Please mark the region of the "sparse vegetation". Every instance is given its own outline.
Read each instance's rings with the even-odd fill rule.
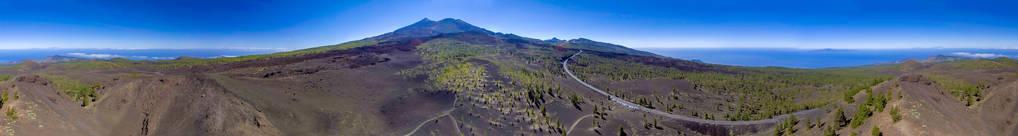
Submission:
[[[851,128],[856,128],[863,123],[867,119],[872,116],[873,112],[882,112],[882,110],[887,103],[889,95],[879,95],[873,94],[873,91],[868,91],[867,94],[867,100],[862,104],[860,104],[855,115],[853,117],[850,124]]]
[[[533,53],[540,55],[536,57],[525,54],[513,54],[500,46],[475,44],[452,39],[441,38],[428,41],[416,47],[418,52],[428,63],[411,69],[400,71],[400,74],[412,77],[425,75],[435,82],[431,85],[437,89],[457,92],[458,99],[488,109],[497,111],[507,115],[525,115],[514,117],[526,124],[517,127],[545,132],[564,134],[567,126],[563,125],[559,120],[549,113],[547,103],[561,100],[579,109],[584,102],[583,97],[577,93],[564,94],[556,82],[552,71],[518,64],[522,63],[555,65],[556,61],[549,52]],[[607,114],[599,114],[594,118],[605,118]],[[489,120],[489,122],[510,121],[512,120]],[[494,57],[505,57],[510,55],[510,58],[504,58],[494,59]],[[602,110],[595,107],[595,114]],[[490,74],[495,70],[497,74]],[[517,122],[505,122],[513,124]]]
[[[64,91],[71,99],[82,102],[81,106],[84,107],[95,101],[98,95],[96,91],[102,87],[102,83],[82,83],[82,82],[63,75],[47,74],[41,74],[39,75],[49,80],[60,90]]]
[[[599,77],[603,79],[620,81],[628,80],[666,78],[670,79],[683,79],[691,82],[694,90],[704,91],[736,99],[733,105],[726,105],[732,110],[723,110],[713,113],[689,114],[706,119],[713,116],[709,114],[721,114],[724,120],[757,120],[817,107],[830,103],[840,95],[854,94],[869,87],[891,79],[893,77],[880,77],[870,73],[856,70],[842,69],[794,69],[770,67],[738,67],[718,66],[706,64],[690,64],[703,70],[681,70],[667,67],[614,59],[588,54],[580,54],[576,60],[577,66],[571,68],[583,78]],[[610,93],[638,104],[649,107],[656,107],[651,99],[646,96],[632,96],[621,90],[615,89],[605,89]],[[820,95],[813,97],[802,97],[808,93]],[[663,103],[666,110],[671,108],[669,103]],[[725,109],[720,106],[716,109]]]
[[[123,62],[128,62],[131,60],[122,59],[124,60],[93,60],[75,61],[56,63],[55,65],[67,67],[71,68],[73,70],[101,70],[114,69],[123,68],[127,65],[130,65],[130,63],[120,63]]]
[[[794,127],[798,124],[798,120],[796,116],[792,115],[790,117],[786,119],[779,122],[775,128],[775,136],[780,136],[791,135],[797,131]]]
[[[935,81],[939,86],[942,89],[950,91],[953,96],[964,103],[968,106],[974,105],[977,102],[982,101],[983,97],[982,90],[988,86],[985,82],[981,82],[977,84],[974,84],[962,81],[947,75],[928,73],[930,74],[925,74]]]
[[[871,95],[870,94],[869,99],[873,99],[872,100],[874,111],[881,112],[882,112],[886,105],[889,100],[888,97],[889,99],[888,95],[884,94],[886,95],[879,95],[875,96]]]
[[[860,125],[873,114],[871,110],[867,105],[863,104],[864,105],[859,105],[859,106],[856,112],[851,120],[850,124],[851,128],[856,128]]]

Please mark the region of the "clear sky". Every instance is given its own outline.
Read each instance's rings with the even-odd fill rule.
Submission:
[[[786,1],[752,0],[712,0],[692,1],[676,0],[654,1],[628,0],[408,0],[358,1],[272,0],[162,0],[158,1],[136,0],[97,0],[102,2],[79,0],[0,0],[0,48],[280,48],[295,49],[340,43],[386,33],[424,18],[436,20],[444,18],[457,18],[490,30],[543,39],[555,37],[569,39],[581,37],[638,48],[659,47],[762,47],[797,48],[1018,48],[1018,0],[993,1],[973,0],[808,0]]]

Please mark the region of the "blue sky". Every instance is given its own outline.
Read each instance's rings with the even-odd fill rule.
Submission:
[[[569,39],[582,37],[639,48],[682,47],[825,48],[1018,48],[1018,7],[1018,1],[945,0],[813,0],[779,1],[745,0],[723,1],[712,0],[696,1],[671,0],[667,1],[615,0],[556,0],[540,1],[518,0],[384,0],[380,1],[254,0],[230,1],[181,0],[169,1],[117,0],[86,1],[72,0],[0,0],[0,49],[23,48],[278,48],[296,49],[340,43],[386,33],[424,18],[459,18],[475,25],[496,31],[543,39],[555,37]]]

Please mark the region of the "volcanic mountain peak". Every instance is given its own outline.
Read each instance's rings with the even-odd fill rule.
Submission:
[[[478,31],[486,33],[492,33],[491,31],[475,26],[458,19],[448,18],[437,21],[433,21],[427,18],[425,18],[415,23],[402,28],[398,29],[393,32],[381,35],[380,38],[396,38],[419,37],[428,37],[448,33],[456,33],[474,31]]]
[[[556,37],[551,38],[553,39],[543,40],[546,42],[562,42],[566,40],[563,40],[559,39]]]

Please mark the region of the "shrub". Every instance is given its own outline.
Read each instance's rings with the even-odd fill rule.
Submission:
[[[17,113],[13,108],[9,108],[6,112],[6,114],[9,118],[13,120],[17,120],[18,118],[16,114]]]
[[[886,105],[888,100],[888,97],[885,95],[878,95],[871,98],[875,99],[874,102],[874,110],[878,112],[882,112],[882,111]],[[869,95],[872,96],[874,95]]]
[[[9,100],[8,93],[5,89],[3,92],[3,95],[0,95],[0,106],[1,106],[7,102]]]
[[[896,95],[898,99],[902,99],[903,97],[902,93],[901,95],[902,91],[898,91]]]
[[[872,115],[872,112],[870,108],[869,108],[864,104],[859,106],[858,110],[852,119],[850,124],[851,128],[856,128],[860,125],[867,119]]]
[[[836,119],[835,120],[837,124],[839,127],[843,127],[848,124],[848,122],[847,118],[844,114],[844,112],[842,108],[838,108],[836,115]]]
[[[623,127],[620,125],[618,131],[619,131],[618,134],[620,136],[626,136],[628,135],[625,131]]]
[[[899,108],[897,107],[892,107],[890,111],[889,112],[889,113],[891,116],[893,120],[893,122],[897,122],[897,121],[901,120],[901,116],[899,112]]]
[[[872,136],[882,136],[882,134],[879,129],[878,127],[874,126],[872,130]]]
[[[0,77],[0,82],[6,81],[11,79],[11,76],[9,75],[2,75],[4,76]]]
[[[837,136],[836,132],[837,130],[838,129],[833,126],[829,126],[825,127],[823,135],[826,136]]]
[[[853,97],[856,91],[848,91],[843,94],[844,101],[845,101],[850,104],[855,102],[854,97]]]
[[[569,96],[571,102],[575,108],[580,109],[580,107],[579,105],[583,102],[582,97],[574,93],[570,95],[570,98]]]
[[[790,135],[796,131],[793,127],[797,125],[798,121],[797,117],[793,115],[790,116],[790,117],[778,123],[776,127],[775,128],[775,136]]]
[[[654,107],[652,102],[648,99],[644,97],[640,97],[637,101],[637,105],[638,104],[651,109],[655,109],[655,107]]]

